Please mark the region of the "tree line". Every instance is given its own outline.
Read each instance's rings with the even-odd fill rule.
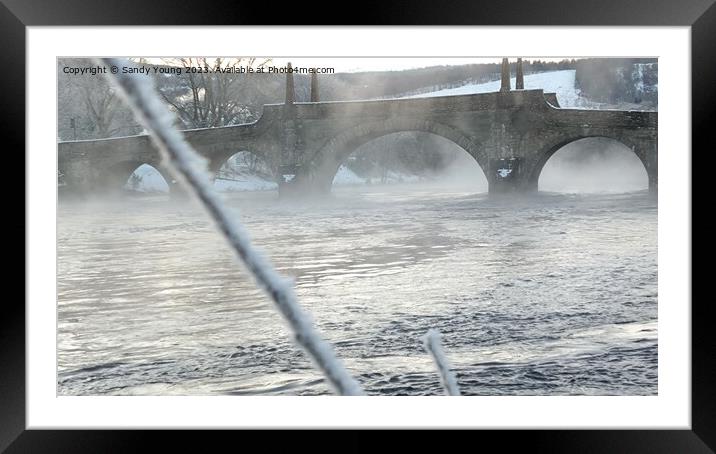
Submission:
[[[601,103],[614,104],[628,103],[633,104],[642,104],[645,109],[658,107],[658,60],[654,58],[594,58],[576,61],[575,84],[581,91],[581,95],[593,101]]]

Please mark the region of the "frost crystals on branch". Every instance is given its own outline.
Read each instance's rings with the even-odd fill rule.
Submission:
[[[238,256],[257,282],[268,294],[293,331],[297,343],[306,351],[334,389],[341,395],[362,395],[363,391],[358,383],[345,369],[334,353],[330,345],[319,336],[306,313],[300,308],[290,282],[278,274],[273,267],[251,243],[241,224],[237,222],[216,193],[208,175],[206,161],[193,150],[173,124],[174,117],[159,98],[149,78],[121,73],[107,75],[119,88],[138,119],[146,128],[166,163],[175,176],[201,203]],[[97,63],[121,68],[130,64],[127,60],[103,59]]]
[[[434,329],[430,329],[422,338],[426,350],[431,354],[439,372],[442,385],[447,395],[455,396],[459,396],[460,392],[458,386],[455,375],[451,372],[450,367],[440,342],[440,333]]]

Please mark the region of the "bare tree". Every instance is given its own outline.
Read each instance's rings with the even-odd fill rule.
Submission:
[[[122,127],[113,127],[113,125],[119,101],[113,88],[107,87],[95,87],[96,83],[81,84],[80,88],[88,116],[95,129],[96,136],[100,138],[111,137],[120,131]],[[104,80],[98,77],[91,80],[95,81]]]
[[[63,140],[86,139],[96,139],[135,134],[141,132],[142,128],[137,124],[128,108],[122,104],[113,87],[99,74],[65,74],[60,68],[67,66],[88,66],[88,59],[59,59],[58,64],[58,139]]]
[[[257,96],[254,75],[235,71],[238,68],[258,68],[270,62],[270,60],[259,61],[254,58],[177,58],[163,60],[167,66],[182,68],[181,74],[171,77],[169,81],[163,81],[161,77],[158,78],[160,92],[163,98],[175,111],[185,128],[200,128],[225,126],[254,120],[257,112],[252,109],[251,99]],[[251,97],[247,99],[247,93],[252,93]]]

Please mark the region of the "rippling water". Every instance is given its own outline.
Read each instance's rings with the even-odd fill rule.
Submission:
[[[226,197],[255,240],[283,273],[294,277],[300,303],[311,312],[317,327],[370,395],[442,395],[435,367],[419,341],[428,328],[438,329],[464,395],[655,395],[657,391],[657,203],[647,192],[597,195],[540,194],[522,199],[495,198],[467,192],[405,188],[341,189],[326,201],[280,202],[273,193],[236,194]],[[203,213],[192,204],[175,204],[160,196],[96,204],[60,203],[58,221],[58,393],[64,395],[138,394],[326,394],[330,390],[302,352],[292,342],[284,324],[265,296],[252,284]]]

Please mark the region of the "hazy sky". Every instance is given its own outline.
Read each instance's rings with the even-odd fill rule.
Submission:
[[[386,71],[428,67],[430,66],[474,64],[479,63],[499,63],[502,58],[486,57],[423,57],[417,58],[411,57],[292,57],[272,57],[273,65],[278,66],[285,66],[290,61],[294,67],[327,67],[334,68],[336,72]],[[551,61],[558,61],[568,57],[535,57],[528,60],[537,59]],[[161,63],[162,59],[148,58],[152,62]],[[516,61],[516,57],[510,60]]]

